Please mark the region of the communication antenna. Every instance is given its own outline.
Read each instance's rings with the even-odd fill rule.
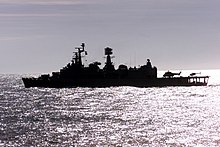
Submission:
[[[134,65],[136,68],[136,51],[134,54]]]

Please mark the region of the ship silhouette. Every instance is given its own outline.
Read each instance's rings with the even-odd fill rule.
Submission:
[[[26,88],[35,87],[61,88],[72,87],[100,87],[123,86],[146,87],[152,87],[175,86],[206,86],[208,82],[209,76],[196,76],[195,73],[190,76],[183,77],[179,75],[182,73],[173,73],[169,71],[165,73],[163,77],[159,78],[157,76],[157,68],[154,66],[152,66],[150,59],[147,59],[147,63],[137,68],[135,67],[128,67],[122,63],[116,70],[113,63],[112,60],[113,49],[109,47],[106,47],[105,50],[106,61],[104,67],[100,68],[101,63],[96,61],[97,62],[90,63],[88,67],[85,67],[82,62],[82,58],[83,54],[87,56],[87,52],[85,49],[85,43],[82,43],[80,47],[74,48],[77,50],[74,54],[71,63],[67,64],[68,65],[64,67],[58,72],[52,72],[52,75],[47,74],[45,75],[41,75],[37,78],[33,77],[23,77],[22,79],[24,84]]]

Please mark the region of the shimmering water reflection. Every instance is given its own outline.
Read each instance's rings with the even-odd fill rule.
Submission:
[[[33,88],[25,89],[21,81],[19,76],[2,76],[1,80],[0,101],[0,145],[27,146],[75,146],[105,146],[182,146],[220,146],[220,86],[215,85],[204,87],[175,87],[153,88],[120,87],[102,88],[79,88],[63,89]]]

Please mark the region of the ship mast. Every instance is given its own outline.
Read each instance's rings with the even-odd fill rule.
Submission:
[[[81,53],[85,52],[85,55],[87,55],[87,52],[85,50],[85,43],[83,43],[82,42],[81,47],[76,47],[75,49],[79,50],[78,51],[75,55],[75,63],[81,66],[82,66],[82,57]]]
[[[105,55],[107,55],[106,64],[104,68],[106,71],[111,71],[115,70],[114,67],[114,66],[111,61],[111,58],[113,57],[109,56],[113,54],[112,50],[114,49],[107,47],[105,49]]]

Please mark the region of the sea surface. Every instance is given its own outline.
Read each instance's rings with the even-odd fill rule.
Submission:
[[[21,80],[21,76],[32,76],[30,75],[0,74],[0,146],[129,146],[210,146],[220,146],[220,70],[203,70],[201,74],[210,75],[209,85],[200,87],[174,87],[152,88],[121,87],[99,88],[65,88],[61,89],[41,88],[25,88]],[[182,71],[183,74],[187,74],[193,71]]]

